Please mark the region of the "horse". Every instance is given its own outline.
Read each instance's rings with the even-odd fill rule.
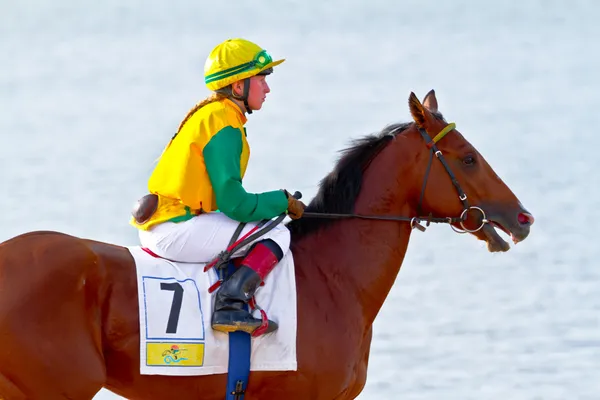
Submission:
[[[421,102],[411,91],[408,102],[413,121],[388,125],[381,132],[358,139],[342,153],[334,168],[320,183],[317,194],[307,206],[305,218],[286,223],[292,234],[292,251],[295,263],[298,314],[296,371],[251,372],[246,393],[246,399],[329,400],[355,399],[362,390],[366,382],[373,323],[399,273],[412,231],[416,228],[423,230],[428,223],[445,222],[458,232],[467,232],[486,242],[489,252],[506,251],[511,247],[496,231],[504,231],[516,244],[527,237],[534,219],[481,155],[439,111],[435,93],[432,89]],[[26,399],[90,399],[103,387],[128,399],[223,399],[226,382],[226,374],[181,377],[140,374],[140,341],[136,276],[134,260],[127,248],[52,231],[37,231],[19,235],[0,244],[0,398],[7,400]]]

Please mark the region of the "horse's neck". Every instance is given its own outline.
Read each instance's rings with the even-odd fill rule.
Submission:
[[[410,229],[407,223],[364,221],[352,221],[346,220],[333,225],[323,233],[328,238],[316,236],[314,242],[308,246],[314,248],[320,248],[318,259],[313,258],[313,263],[308,268],[314,268],[319,271],[318,275],[319,279],[327,280],[328,287],[334,291],[339,291],[340,301],[346,301],[349,297],[356,301],[355,306],[362,308],[363,323],[367,326],[372,323],[383,304],[394,283],[401,266],[409,241]],[[348,308],[350,304],[339,304]]]
[[[333,302],[339,301],[339,307],[349,307],[347,298],[355,301],[357,306],[363,309],[361,322],[365,329],[372,324],[393,284],[400,269],[408,244],[411,231],[410,225],[406,222],[382,221],[358,219],[346,219],[335,222],[318,232],[303,239],[297,248],[301,253],[303,273],[308,277],[317,276],[319,280],[326,280]],[[403,186],[403,182],[415,181],[407,178],[411,173],[410,166],[404,166],[398,164],[398,154],[384,150],[365,173],[361,193],[357,200],[355,210],[357,214],[372,215],[388,215],[405,216],[414,215],[415,211],[409,200],[409,194],[416,190],[409,185]]]

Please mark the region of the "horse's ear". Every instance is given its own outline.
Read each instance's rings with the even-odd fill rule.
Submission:
[[[435,92],[432,88],[426,95],[423,100],[423,103],[424,107],[433,112],[438,112],[438,103],[435,94]]]
[[[427,109],[423,106],[415,94],[411,91],[408,102],[411,114],[414,120],[419,127],[424,127],[426,121],[429,113]]]

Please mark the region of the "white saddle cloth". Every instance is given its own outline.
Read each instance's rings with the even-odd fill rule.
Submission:
[[[229,343],[228,334],[212,330],[210,322],[215,295],[208,292],[209,287],[218,279],[213,268],[205,273],[203,269],[205,264],[176,263],[153,257],[138,247],[128,247],[136,263],[140,324],[140,373],[151,375],[199,375],[220,374],[228,372]],[[251,356],[251,371],[276,371],[297,370],[296,346],[297,316],[294,264],[292,255],[289,251],[265,280],[265,285],[258,290],[255,297],[258,305],[266,311],[269,318],[278,323],[279,329],[273,333],[252,339]]]

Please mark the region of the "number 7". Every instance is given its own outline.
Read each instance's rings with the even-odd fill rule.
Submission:
[[[181,309],[182,304],[183,292],[183,287],[177,282],[173,283],[160,283],[161,290],[169,290],[174,291],[173,299],[167,325],[166,333],[170,333],[175,334],[177,331],[177,327]]]

